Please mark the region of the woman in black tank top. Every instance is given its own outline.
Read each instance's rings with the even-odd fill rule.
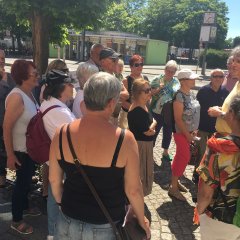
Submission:
[[[103,203],[107,209],[113,221],[118,222],[122,221],[125,215],[126,195],[129,200],[133,210],[138,217],[138,221],[140,225],[146,232],[149,237],[150,233],[148,222],[144,216],[144,204],[142,188],[139,176],[139,162],[136,142],[130,131],[124,131],[108,122],[118,100],[121,88],[121,84],[110,74],[101,72],[92,76],[86,83],[84,87],[84,100],[86,107],[86,115],[58,131],[53,140],[50,153],[50,181],[54,197],[61,207],[61,213],[57,222],[56,233],[53,239],[94,239],[111,239],[115,239],[114,231],[99,206],[82,176],[74,164],[73,157],[69,148],[69,142],[67,136],[67,131],[71,140],[74,151],[78,160],[94,186]],[[62,184],[63,176],[64,172],[66,176],[64,184]],[[69,227],[73,230],[68,231]]]

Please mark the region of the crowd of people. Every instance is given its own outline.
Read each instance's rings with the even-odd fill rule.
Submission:
[[[162,161],[171,162],[172,175],[167,195],[180,201],[187,201],[184,193],[189,190],[179,181],[190,159],[190,144],[195,143],[198,153],[192,180],[199,189],[194,220],[200,219],[202,239],[217,239],[231,231],[237,240],[240,236],[240,229],[233,225],[232,219],[221,218],[210,209],[221,208],[227,211],[228,207],[222,207],[226,202],[236,210],[237,199],[240,195],[240,100],[239,96],[240,66],[240,47],[236,47],[232,52],[227,62],[228,72],[227,76],[220,68],[211,71],[209,84],[201,88],[196,96],[192,91],[199,76],[188,69],[182,69],[176,74],[179,65],[173,60],[168,61],[165,66],[164,73],[152,79],[143,76],[144,58],[136,54],[129,58],[130,74],[125,77],[123,62],[120,55],[112,49],[104,47],[100,44],[93,44],[90,53],[90,59],[86,62],[80,63],[76,72],[79,87],[75,89],[66,64],[60,60],[55,60],[50,63],[44,75],[40,77],[33,62],[25,60],[16,60],[11,67],[11,73],[5,73],[5,58],[4,51],[0,49],[0,188],[6,185],[6,167],[17,172],[13,190],[12,203],[12,219],[11,228],[22,234],[31,234],[34,228],[24,220],[24,216],[38,216],[42,213],[28,202],[28,196],[32,179],[35,174],[36,164],[28,154],[26,143],[26,130],[31,119],[39,111],[43,112],[50,109],[43,117],[44,128],[51,141],[49,161],[43,164],[42,169],[43,182],[42,193],[47,200],[48,228],[48,239],[116,239],[115,232],[95,198],[79,167],[87,175],[115,224],[122,223],[128,210],[135,215],[140,226],[146,233],[147,239],[151,239],[150,224],[144,213],[144,196],[151,194],[154,178],[154,170],[153,149],[161,128],[163,132],[162,145]],[[175,156],[171,156],[168,151],[173,136],[176,146]],[[223,201],[222,194],[228,199]]]

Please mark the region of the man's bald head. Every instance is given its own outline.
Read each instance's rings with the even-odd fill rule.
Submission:
[[[90,56],[92,60],[93,60],[96,65],[100,66],[100,62],[99,57],[100,51],[104,48],[103,45],[99,44],[96,44],[92,45],[92,46],[90,50]]]

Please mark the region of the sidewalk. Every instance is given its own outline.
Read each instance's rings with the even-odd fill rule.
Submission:
[[[171,176],[171,172],[170,163],[161,163],[161,157],[162,153],[161,148],[161,134],[160,134],[156,145],[154,149],[154,179],[152,194],[144,198],[147,206],[146,214],[151,222],[152,236],[152,240],[198,240],[200,239],[199,228],[193,225],[192,222],[194,205],[191,194],[196,195],[196,188],[190,180],[192,176],[193,166],[188,166],[185,172],[185,177],[182,178],[182,183],[190,190],[186,195],[187,199],[186,203],[170,198],[167,193],[168,186]],[[41,196],[32,193],[31,197],[32,201],[36,203],[43,211],[42,215],[38,217],[28,217],[26,220],[32,224],[34,228],[34,233],[26,236],[21,235],[10,229],[11,217],[11,190],[9,191],[5,189],[0,189],[0,226],[1,224],[0,233],[0,240],[45,240],[47,235],[47,224],[46,207],[43,202]],[[170,153],[174,155],[175,151],[175,145],[173,139],[170,146]]]

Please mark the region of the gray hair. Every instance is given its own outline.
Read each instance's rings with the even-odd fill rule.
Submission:
[[[83,89],[84,85],[89,78],[94,74],[100,71],[99,70],[95,65],[84,62],[82,63],[80,63],[78,67],[76,72],[76,76],[79,82],[80,88]]]
[[[177,70],[178,66],[176,61],[174,60],[170,60],[166,63],[165,68],[165,69],[169,68],[173,68]]]
[[[224,71],[218,68],[217,69],[213,69],[210,73],[210,75],[211,77],[214,73],[219,72],[221,72],[224,76]]]
[[[240,45],[238,46],[237,46],[232,50],[231,55],[232,56],[235,58],[235,57],[240,58]]]
[[[232,64],[233,58],[233,56],[229,56],[227,60],[227,64],[228,66],[231,62]]]
[[[101,111],[105,109],[109,101],[109,100],[114,99],[118,101],[121,89],[121,84],[119,80],[114,76],[108,73],[102,72],[100,72],[95,74],[85,83],[83,91],[84,91],[84,101],[87,109],[94,111]]]

